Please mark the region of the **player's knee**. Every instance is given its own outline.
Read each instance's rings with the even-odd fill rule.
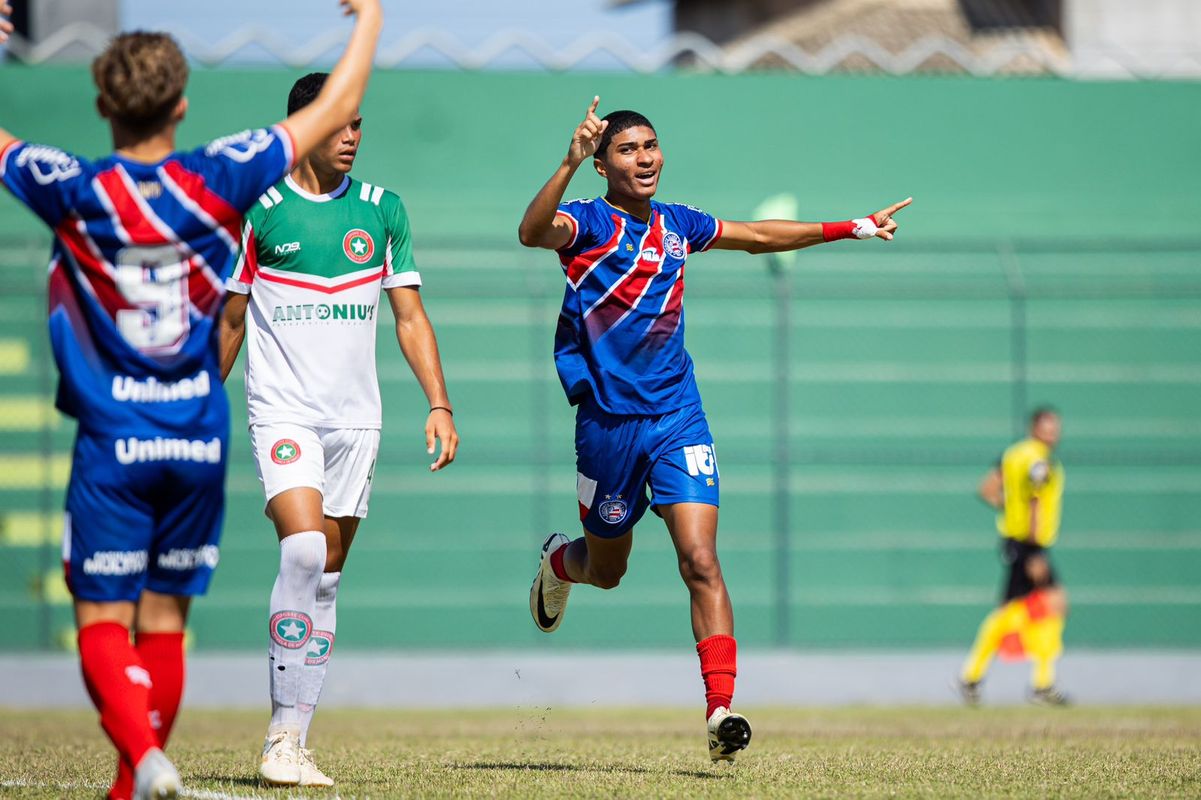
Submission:
[[[606,590],[616,588],[626,572],[627,567],[626,563],[607,565],[589,565],[589,571],[590,583],[598,588]]]
[[[702,548],[681,556],[679,563],[680,573],[685,582],[689,584],[713,584],[720,581],[721,573],[720,566],[715,549]]]
[[[325,549],[317,547],[281,547],[281,570],[286,570],[293,574],[319,574],[325,571],[327,559]]]

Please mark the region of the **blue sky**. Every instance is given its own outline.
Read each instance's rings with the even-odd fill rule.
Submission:
[[[477,46],[499,31],[522,31],[542,38],[557,51],[582,37],[600,33],[617,34],[639,49],[653,48],[671,31],[671,3],[667,0],[649,0],[614,9],[609,0],[441,0],[420,2],[413,0],[383,0],[386,22],[381,41],[381,51],[417,31],[436,31],[460,41],[467,47]],[[167,29],[188,41],[215,43],[226,39],[233,31],[245,26],[259,27],[286,42],[306,43],[332,30],[349,30],[349,23],[340,17],[336,0],[285,0],[258,3],[251,0],[122,0],[121,15],[123,28]],[[436,66],[448,63],[435,53],[425,51],[402,66]],[[501,67],[531,66],[531,60],[519,54],[508,54],[494,64]],[[239,52],[237,61],[263,60],[266,54],[251,46]],[[598,56],[583,65],[601,68],[618,65],[612,58]]]

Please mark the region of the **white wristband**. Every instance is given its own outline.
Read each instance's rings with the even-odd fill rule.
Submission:
[[[861,240],[874,237],[879,229],[872,218],[868,218],[852,219],[854,226],[853,231],[854,237]]]

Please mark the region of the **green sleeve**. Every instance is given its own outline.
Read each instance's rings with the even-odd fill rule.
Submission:
[[[386,200],[386,229],[390,251],[391,264],[390,275],[397,275],[407,272],[416,272],[417,268],[413,257],[411,231],[407,212],[399,196],[387,191],[384,196]]]

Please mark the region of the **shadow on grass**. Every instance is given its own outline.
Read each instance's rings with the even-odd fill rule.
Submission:
[[[544,771],[551,772],[598,771],[637,774],[651,774],[659,771],[636,766],[620,765],[579,765],[555,763],[523,762],[474,762],[451,765],[453,769],[484,770]],[[667,770],[668,774],[701,779],[718,779],[724,777],[720,774],[698,770]]]
[[[262,788],[272,788],[261,783],[258,777],[237,776],[210,774],[203,774],[199,775],[185,775],[185,782],[198,782],[202,781],[214,783],[220,786],[232,786]],[[293,787],[282,787],[285,788],[295,788]]]

